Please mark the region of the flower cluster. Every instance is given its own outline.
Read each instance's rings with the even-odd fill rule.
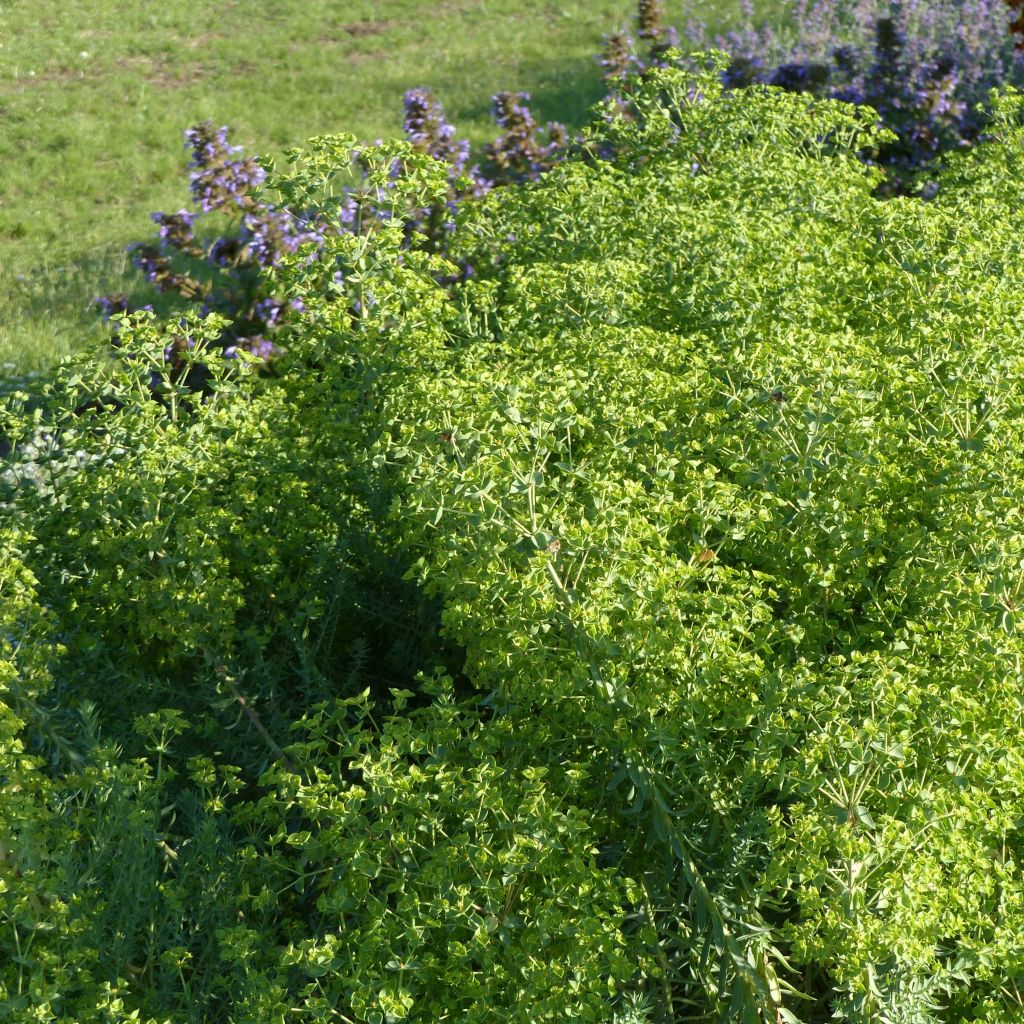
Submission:
[[[623,30],[609,34],[604,37],[604,47],[600,60],[604,79],[611,92],[620,92],[631,76],[642,68],[642,63],[636,52],[635,41],[627,31]]]
[[[874,157],[888,169],[888,192],[908,191],[941,153],[976,141],[983,122],[978,110],[994,86],[1024,82],[1024,56],[1014,47],[1013,12],[1004,0],[816,0],[796,0],[791,16],[795,27],[792,36],[783,36],[767,26],[757,26],[748,0],[741,25],[724,35],[711,36],[703,25],[691,20],[685,29],[689,42],[699,48],[714,46],[728,52],[733,60],[723,79],[730,88],[762,83],[872,106],[897,137]]]
[[[194,230],[195,214],[181,208],[177,213],[171,214],[160,212],[154,212],[150,218],[159,225],[159,235],[160,239],[179,251],[192,256],[202,256],[202,247],[195,241]]]
[[[456,140],[454,126],[447,121],[442,107],[428,89],[416,88],[407,91],[404,97],[404,116],[403,127],[407,138],[418,149],[451,165],[453,175],[461,174],[465,170],[470,154],[469,140]]]
[[[302,311],[267,294],[263,269],[278,264],[283,256],[310,242],[318,245],[323,241],[324,229],[293,210],[274,207],[259,197],[258,188],[266,176],[256,159],[242,157],[240,147],[229,144],[227,127],[216,128],[208,121],[185,131],[185,148],[190,151],[190,185],[195,210],[180,209],[175,213],[154,212],[151,218],[158,227],[157,243],[135,244],[129,248],[134,265],[159,293],[171,293],[207,312],[221,312],[231,322],[222,335],[223,354],[230,358],[242,349],[267,360],[283,351],[272,337]],[[98,298],[97,307],[106,318],[136,308],[124,293]],[[204,216],[216,213],[229,219],[227,231],[211,238],[197,235],[197,222]],[[172,339],[165,354],[173,368],[178,343]]]
[[[185,147],[192,150],[190,185],[194,202],[204,214],[236,205],[246,209],[251,203],[248,193],[263,182],[265,174],[262,168],[253,158],[239,159],[241,148],[227,143],[227,126],[216,130],[211,122],[207,121],[185,132]]]
[[[122,292],[118,292],[99,297],[95,301],[96,307],[106,320],[116,314],[127,312],[130,307],[130,301],[127,293]]]
[[[155,286],[159,292],[175,292],[188,299],[195,299],[203,294],[203,287],[199,281],[186,274],[179,273],[173,270],[171,258],[163,251],[154,246],[145,244],[136,244],[129,249],[133,264],[143,275],[147,281]]]
[[[322,243],[324,235],[322,230],[314,225],[308,224],[290,210],[258,207],[253,211],[247,212],[242,218],[242,233],[240,237],[247,256],[261,266],[273,266],[278,264],[285,253],[293,253],[305,242]]]
[[[1013,20],[1024,8],[1022,0],[793,0],[791,19],[793,31],[785,34],[755,22],[751,0],[744,0],[742,21],[726,33],[714,35],[702,23],[691,18],[684,27],[687,40],[695,49],[717,48],[730,54],[731,62],[723,73],[723,83],[731,88],[765,84],[871,106],[897,138],[870,157],[887,169],[885,193],[912,192],[925,182],[937,157],[952,149],[975,142],[983,127],[984,115],[980,113],[993,86],[1024,83],[1024,55],[1019,48],[1024,17]],[[663,24],[663,8],[659,0],[638,0],[635,27],[636,42],[626,28],[607,37],[600,61],[614,109],[630,114],[629,93],[648,68],[664,65],[667,51],[678,42],[677,30]]]
[[[664,30],[662,24],[664,13],[662,0],[638,0],[637,19],[637,36],[652,43],[659,41]]]
[[[415,88],[407,91],[404,98],[403,130],[407,138],[417,150],[445,163],[448,167],[449,189],[446,199],[413,211],[405,230],[410,238],[414,232],[426,240],[427,248],[443,253],[454,226],[458,206],[467,195],[480,195],[492,188],[493,182],[483,177],[478,166],[469,167],[470,145],[468,140],[456,138],[455,127],[448,121],[441,105],[427,88]],[[402,170],[395,167],[396,176]]]
[[[1015,45],[1018,50],[1024,48],[1024,0],[1006,0],[1007,5],[1013,13],[1013,19],[1010,25],[1010,30],[1013,35],[1017,37]]]
[[[722,80],[732,89],[761,83],[872,106],[896,138],[868,157],[887,168],[886,193],[928,190],[928,170],[945,151],[974,142],[984,128],[979,106],[995,85],[1024,83],[1024,54],[1015,47],[1024,0],[794,0],[792,36],[755,23],[751,1],[744,0],[744,19],[728,34],[714,36],[692,19],[685,27],[686,38],[697,48],[718,47],[732,55]],[[368,232],[393,216],[392,194],[403,167],[396,160],[391,181],[369,187],[366,180],[343,192],[327,223],[298,209],[274,207],[260,197],[264,168],[228,141],[228,129],[206,122],[185,132],[185,146],[190,152],[190,185],[195,210],[152,214],[159,229],[158,244],[133,246],[133,262],[156,289],[223,314],[231,322],[222,339],[226,352],[245,348],[262,356],[280,351],[272,339],[301,313],[266,293],[266,270],[307,243],[316,251],[329,233]],[[499,92],[492,98],[492,114],[500,131],[476,164],[431,91],[418,87],[405,93],[404,132],[416,150],[446,164],[450,184],[447,194],[426,207],[404,211],[406,242],[446,254],[461,204],[500,186],[533,181],[572,151],[572,141],[564,126],[552,122],[540,130],[523,92]],[[663,0],[638,0],[633,33],[625,29],[606,36],[601,64],[612,111],[627,118],[632,114],[630,97],[648,69],[663,65],[680,34],[663,21]],[[196,235],[197,218],[214,212],[228,217],[229,229],[207,242]],[[105,315],[128,308],[124,295],[100,300]]]

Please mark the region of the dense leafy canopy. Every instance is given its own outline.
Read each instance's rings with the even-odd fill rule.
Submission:
[[[950,162],[934,201],[875,198],[879,175],[856,157],[879,140],[868,111],[767,87],[723,93],[715,64],[699,73],[657,68],[634,95],[635,119],[607,114],[580,158],[561,163],[535,184],[500,190],[465,211],[451,254],[477,268],[471,281],[443,286],[451,264],[405,245],[404,212],[447,193],[447,168],[402,143],[367,155],[370,183],[403,166],[393,213],[362,234],[334,234],[267,269],[274,294],[299,306],[275,380],[261,378],[248,358],[220,359],[217,320],[158,325],[144,312],[123,321],[119,362],[82,361],[59,372],[42,404],[16,396],[2,428],[18,446],[3,474],[0,780],[0,1007],[15,1021],[678,1021],[1012,1022],[1021,1019],[1024,972],[1024,767],[1020,613],[1024,580],[1023,262],[1015,217],[1024,162],[1019,96],[1002,96],[994,140]],[[263,186],[269,196],[329,212],[355,140],[324,138]]]

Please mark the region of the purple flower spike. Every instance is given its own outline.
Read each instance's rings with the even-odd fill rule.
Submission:
[[[97,297],[94,301],[94,304],[105,320],[117,313],[126,312],[130,309],[128,295],[124,293],[116,293],[110,295]]]
[[[266,173],[253,158],[235,159],[241,152],[241,147],[227,145],[227,128],[214,129],[212,122],[208,121],[185,132],[185,146],[192,149],[190,184],[194,202],[205,213],[234,206],[249,208],[254,204],[247,193],[262,184]]]
[[[151,218],[159,227],[159,237],[165,245],[191,256],[203,256],[203,248],[196,243],[193,226],[195,219],[195,215],[186,210],[182,209],[174,214],[167,214],[158,211],[151,214]]]
[[[529,93],[500,92],[492,98],[492,113],[503,134],[487,147],[487,154],[494,167],[494,180],[509,183],[536,180],[542,172],[550,168],[568,143],[568,136],[563,126],[554,124],[548,126],[548,141],[546,145],[540,143],[537,137],[537,124],[526,104],[529,99]]]
[[[449,164],[453,178],[461,174],[469,157],[469,142],[455,139],[455,128],[447,120],[440,104],[426,88],[415,88],[407,91],[404,98],[405,114],[403,127],[407,137],[417,149]]]

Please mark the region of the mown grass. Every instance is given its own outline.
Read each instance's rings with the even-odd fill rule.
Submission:
[[[125,4],[110,0],[4,0],[0,25],[0,204],[0,379],[41,368],[83,344],[102,329],[90,303],[96,294],[140,285],[123,251],[127,242],[151,236],[150,211],[179,208],[188,201],[181,136],[184,127],[207,118],[232,126],[234,138],[250,151],[271,153],[325,131],[351,131],[368,140],[400,131],[402,93],[419,83],[433,88],[461,132],[480,143],[489,136],[489,97],[500,88],[531,91],[537,116],[578,125],[602,90],[595,56],[602,34],[625,24],[635,7],[633,0],[346,0],[262,0],[258,6],[235,0],[166,0],[159,4]],[[736,15],[737,0],[714,0],[698,12],[707,22],[723,24]],[[683,19],[680,5],[669,3],[669,20]]]

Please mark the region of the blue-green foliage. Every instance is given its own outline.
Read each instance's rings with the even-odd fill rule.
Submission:
[[[160,327],[140,313],[121,326],[126,362],[82,362],[61,371],[41,406],[25,395],[9,407],[3,432],[19,443],[5,476],[0,665],[6,692],[0,735],[0,1005],[13,1021],[679,1021],[1008,1022],[1020,1020],[1024,959],[1021,601],[1024,536],[1021,246],[1012,221],[1022,178],[1020,98],[1003,97],[997,139],[951,163],[934,202],[874,199],[879,176],[855,156],[878,138],[865,111],[762,87],[722,94],[715,64],[702,73],[655,69],[634,96],[639,118],[601,122],[582,158],[561,163],[537,184],[500,190],[467,211],[451,251],[478,271],[471,281],[443,287],[450,264],[408,246],[401,212],[445,194],[446,167],[399,144],[372,157],[370,184],[403,166],[394,212],[372,233],[328,237],[314,260],[302,247],[269,272],[274,293],[303,305],[275,380],[211,353],[222,325],[198,320]],[[355,141],[321,139],[265,186],[276,201],[329,210]],[[185,365],[164,361],[168,330]]]

